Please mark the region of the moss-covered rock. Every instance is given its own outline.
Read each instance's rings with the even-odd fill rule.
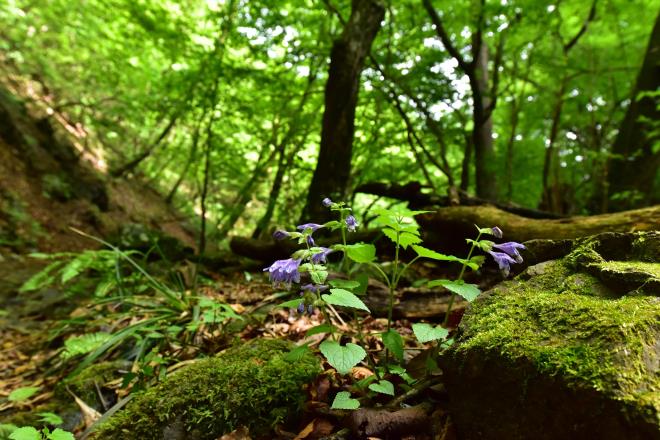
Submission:
[[[657,288],[660,255],[657,244],[660,237],[657,233],[608,234],[574,242],[570,255],[561,259],[544,262],[530,267],[514,280],[502,283],[476,300],[465,313],[456,344],[440,359],[452,405],[452,416],[463,439],[555,439],[559,438],[638,439],[660,439],[660,301]]]
[[[94,439],[137,439],[142,440],[213,439],[242,425],[247,426],[254,435],[265,435],[276,423],[290,421],[301,409],[304,402],[304,385],[311,382],[320,371],[319,360],[309,353],[293,363],[285,359],[285,355],[291,347],[286,341],[262,339],[233,348],[216,358],[203,359],[173,374],[160,384],[133,399],[127,406],[99,428],[94,435]]]

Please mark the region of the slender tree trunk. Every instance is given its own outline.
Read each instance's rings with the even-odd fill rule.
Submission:
[[[165,200],[167,204],[171,204],[180,186],[184,180],[189,170],[197,155],[197,152],[199,140],[199,135],[202,118],[200,117],[193,134],[193,138],[191,148],[186,162],[182,171],[177,180],[169,192]]]
[[[460,189],[465,192],[467,192],[469,188],[470,182],[470,174],[472,158],[473,145],[473,140],[472,136],[467,134],[467,131],[465,134],[465,146],[464,155],[462,163],[461,176]]]
[[[381,26],[385,10],[379,0],[353,0],[351,15],[340,38],[333,44],[328,78],[325,90],[325,108],[323,116],[320,151],[315,171],[311,182],[302,216],[303,219],[319,221],[329,218],[329,211],[321,205],[322,198],[329,197],[340,200],[346,196],[348,179],[350,179],[355,112],[360,82],[360,75],[374,39]]]
[[[568,81],[565,75],[561,81],[560,88],[556,96],[555,105],[553,109],[551,128],[547,145],[545,151],[544,163],[542,173],[542,199],[540,208],[547,211],[557,213],[561,212],[560,202],[557,198],[557,188],[559,183],[557,174],[553,173],[553,167],[557,167],[556,158],[556,142],[559,130],[564,102],[564,96]],[[551,179],[552,175],[555,178]]]
[[[660,166],[660,151],[657,147],[660,137],[658,130],[658,121],[660,121],[660,98],[657,94],[643,97],[639,95],[644,92],[656,92],[660,86],[660,13],[656,19],[649,41],[643,63],[631,97],[631,101],[612,148],[613,158],[611,162],[608,176],[609,186],[609,195],[620,195],[610,200],[610,209],[615,211],[660,202],[659,191],[656,187],[658,170]]]
[[[496,200],[498,193],[497,187],[496,160],[493,143],[493,128],[491,103],[490,90],[488,86],[488,49],[486,45],[482,44],[479,51],[476,55],[475,71],[470,80],[473,99],[473,142],[475,166],[476,192],[478,197],[490,200]]]

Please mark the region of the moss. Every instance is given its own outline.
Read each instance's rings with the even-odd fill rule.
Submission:
[[[464,333],[455,350],[468,351],[473,349],[496,350],[503,356],[512,360],[524,358],[530,361],[539,372],[564,377],[569,385],[586,386],[611,395],[620,400],[660,412],[660,376],[658,372],[659,354],[656,347],[660,334],[660,302],[655,296],[611,296],[597,278],[587,273],[573,272],[574,260],[546,262],[544,269],[525,282],[523,277],[502,284],[473,303],[462,324]],[[649,267],[647,263],[628,263],[624,267],[640,270]],[[593,255],[588,248],[587,256],[593,261]]]
[[[605,270],[622,273],[644,273],[655,278],[660,278],[660,263],[655,263],[632,261],[608,261],[599,264],[601,270]]]
[[[201,360],[168,377],[165,381],[133,399],[125,408],[100,427],[94,435],[95,439],[160,439],[164,438],[213,439],[242,425],[247,426],[253,434],[262,435],[269,431],[274,424],[289,420],[300,410],[304,401],[303,385],[310,382],[320,371],[318,359],[309,353],[295,363],[285,360],[283,355],[291,348],[288,342],[276,340],[256,340],[250,343],[236,347],[215,358]]]
[[[104,384],[122,376],[119,370],[130,370],[131,364],[123,361],[108,361],[89,366],[74,377],[57,385],[55,391],[55,396],[63,400],[71,399],[70,395],[67,391],[67,386],[70,391],[89,405],[98,409],[102,407],[99,397],[97,387],[102,388]]]

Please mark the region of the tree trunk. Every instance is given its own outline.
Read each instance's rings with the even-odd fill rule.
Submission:
[[[493,128],[491,105],[491,99],[488,84],[488,47],[482,43],[478,54],[475,54],[475,69],[474,74],[470,76],[470,82],[473,98],[473,143],[475,164],[476,192],[477,196],[489,200],[497,200],[497,187],[496,160],[493,145]]]
[[[660,151],[657,147],[660,137],[657,128],[660,117],[660,104],[658,95],[639,98],[642,92],[655,92],[660,86],[660,16],[658,14],[647,48],[643,63],[631,98],[631,102],[612,148],[613,158],[610,165],[609,176],[609,195],[622,195],[610,201],[610,209],[614,211],[658,202],[659,198],[658,193],[655,189],[660,161]]]
[[[355,111],[357,102],[361,72],[364,66],[364,61],[370,50],[373,41],[381,26],[385,10],[382,4],[377,0],[353,0],[351,15],[341,37],[333,45],[328,79],[325,90],[325,108],[323,118],[320,151],[316,168],[310,185],[306,204],[302,216],[303,220],[321,221],[330,217],[328,210],[322,206],[321,202],[326,196],[341,201],[346,195],[351,166]]]

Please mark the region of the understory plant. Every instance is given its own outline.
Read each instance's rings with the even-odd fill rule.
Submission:
[[[91,304],[74,318],[64,320],[59,328],[50,337],[54,339],[68,334],[58,358],[62,366],[74,365],[69,379],[102,358],[111,356],[132,360],[134,365],[124,378],[124,385],[133,382],[133,389],[139,389],[152,379],[163,379],[169,364],[176,361],[177,354],[191,347],[197,349],[199,334],[219,332],[223,336],[232,320],[243,320],[229,305],[188,290],[182,285],[173,287],[151,275],[137,260],[138,252],[121,250],[107,242],[80,232],[84,235],[103,244],[108,249],[84,251],[80,253],[32,254],[33,257],[50,261],[48,265],[24,284],[20,290],[24,294],[57,284],[64,290],[75,289],[79,291],[87,289],[92,298]]]
[[[454,279],[438,279],[427,282],[428,287],[442,286],[451,293],[443,326],[436,326],[426,323],[414,323],[411,328],[420,343],[435,343],[435,354],[444,346],[451,343],[447,323],[457,295],[470,302],[480,294],[479,286],[463,281],[467,270],[477,271],[483,264],[486,256],[473,254],[479,250],[491,255],[506,277],[511,265],[523,261],[518,250],[525,248],[522,244],[511,242],[500,244],[481,238],[487,236],[502,238],[502,232],[498,227],[478,228],[476,239],[468,239],[470,249],[466,259],[443,254],[422,246],[421,229],[413,217],[426,211],[379,209],[377,220],[382,227],[382,232],[394,244],[394,259],[388,267],[376,262],[376,247],[369,243],[347,244],[347,235],[357,229],[358,223],[350,208],[344,202],[334,202],[327,197],[322,203],[339,218],[322,224],[310,223],[299,225],[294,231],[278,230],[272,235],[278,240],[289,239],[297,241],[303,248],[294,252],[290,259],[278,260],[264,270],[276,286],[298,292],[298,297],[280,305],[298,312],[310,314],[319,313],[323,319],[323,323],[309,330],[307,336],[323,333],[325,337],[318,350],[339,374],[346,375],[361,362],[366,361],[374,374],[355,384],[376,394],[395,395],[395,386],[390,379],[395,375],[401,376],[408,387],[415,383],[404,367],[404,341],[402,336],[393,326],[392,316],[397,288],[404,274],[417,260],[426,259],[460,265],[459,275]],[[371,312],[360,296],[365,293],[368,280],[363,277],[351,278],[355,271],[349,268],[350,263],[370,267],[388,287],[387,327],[379,336],[385,348],[385,355],[378,359],[368,352],[362,328],[362,320]],[[340,307],[352,314],[356,324],[355,342],[343,343],[341,331],[331,323],[330,315],[338,316],[335,307]],[[357,409],[361,404],[347,390],[336,394],[332,405],[332,409]],[[316,245],[314,233],[322,229],[340,232],[341,242],[326,247]],[[336,269],[347,277],[329,277],[329,256],[335,253],[343,253]],[[410,247],[417,255],[408,262],[401,261],[400,253]],[[310,349],[306,344],[291,352],[291,359]]]

